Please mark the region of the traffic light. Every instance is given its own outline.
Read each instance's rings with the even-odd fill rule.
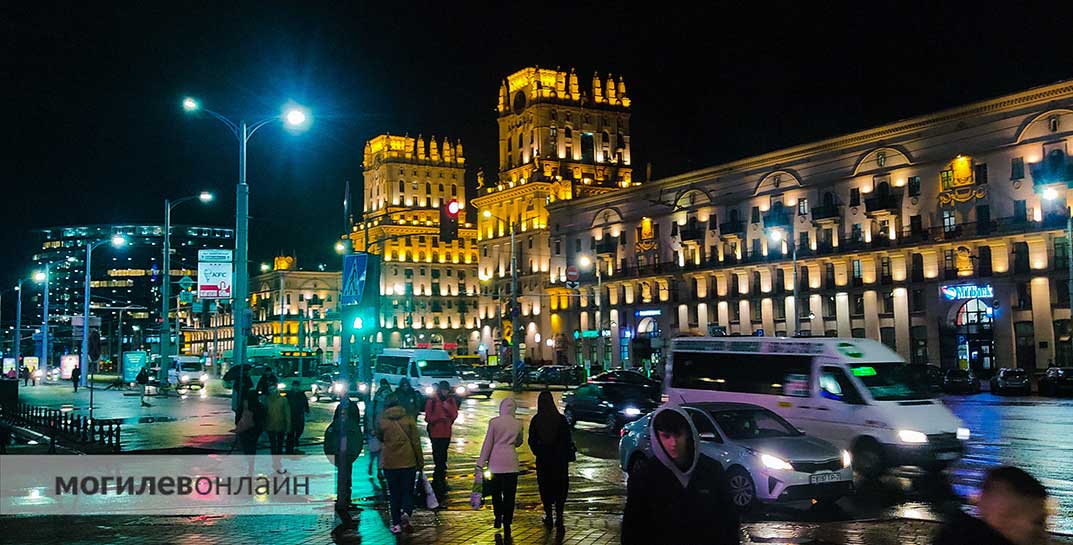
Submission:
[[[440,214],[440,241],[446,243],[452,242],[458,239],[459,214],[461,210],[461,205],[457,200],[453,199],[441,205]]]

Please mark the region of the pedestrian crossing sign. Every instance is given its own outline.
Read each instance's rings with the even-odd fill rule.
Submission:
[[[344,264],[342,278],[342,287],[340,301],[340,305],[357,305],[361,304],[365,285],[368,260],[368,255],[363,253],[344,256]]]

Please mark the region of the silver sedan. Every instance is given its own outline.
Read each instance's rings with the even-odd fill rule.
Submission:
[[[808,436],[768,409],[750,404],[736,403],[694,403],[681,406],[691,418],[699,434],[701,453],[720,462],[727,474],[734,505],[745,511],[757,504],[781,501],[810,500],[819,503],[831,503],[853,491],[853,482],[850,455],[823,440]],[[619,448],[620,467],[628,473],[640,463],[652,457],[649,429],[651,414],[624,426]]]

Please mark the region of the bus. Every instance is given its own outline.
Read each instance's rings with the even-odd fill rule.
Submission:
[[[300,380],[302,391],[308,390],[324,370],[318,354],[292,345],[268,344],[247,347],[246,352],[247,363],[253,367],[250,377],[255,385],[262,375],[270,370],[277,376],[281,391],[290,389],[293,380]],[[232,364],[233,355],[231,349],[223,352],[221,360],[222,369],[225,373]]]

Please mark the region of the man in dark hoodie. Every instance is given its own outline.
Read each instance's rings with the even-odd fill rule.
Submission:
[[[658,410],[650,420],[650,437],[654,458],[647,460],[629,475],[626,506],[621,529],[622,545],[649,545],[653,543],[724,545],[741,543],[737,512],[731,500],[727,480],[720,463],[700,453],[696,431],[686,414],[677,408],[667,407]]]
[[[1025,471],[1014,467],[1006,466],[990,470],[983,483],[978,501],[979,519],[958,511],[949,518],[934,539],[933,545],[1028,545],[1047,543],[1046,528],[1047,517],[1046,510],[1047,492],[1041,483]]]

